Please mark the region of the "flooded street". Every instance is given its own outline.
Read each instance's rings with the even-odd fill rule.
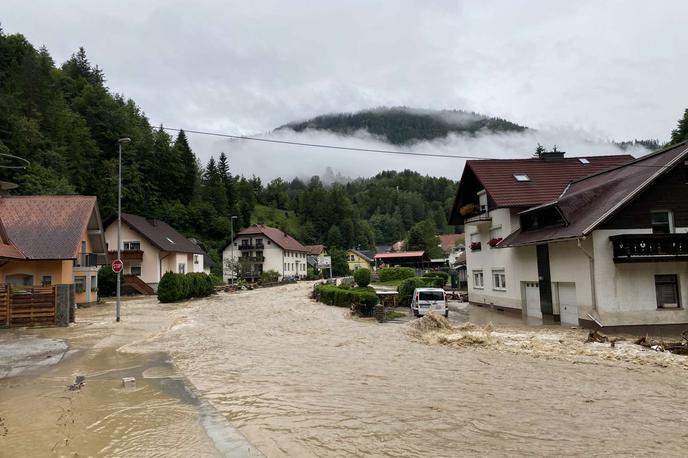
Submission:
[[[7,433],[0,436],[0,450],[13,452],[9,456],[67,456],[71,454],[111,456],[234,456],[218,445],[198,406],[206,402],[266,456],[454,456],[477,455],[640,455],[683,456],[688,445],[688,372],[683,357],[640,350],[631,344],[583,344],[586,332],[578,330],[530,328],[500,324],[479,344],[466,341],[466,332],[481,334],[481,328],[447,332],[411,332],[407,322],[379,324],[349,317],[346,309],[326,306],[306,299],[311,283],[222,295],[182,304],[161,305],[153,298],[124,302],[122,324],[112,323],[112,306],[80,310],[76,327],[27,331],[40,336],[66,339],[71,347],[82,351],[39,373],[1,380],[0,406]],[[133,370],[139,385],[135,392],[121,391],[116,382]],[[87,385],[79,392],[66,392],[64,387],[73,381],[73,375],[88,372]],[[66,436],[73,444],[51,446]],[[184,387],[184,379],[194,386],[190,393]]]

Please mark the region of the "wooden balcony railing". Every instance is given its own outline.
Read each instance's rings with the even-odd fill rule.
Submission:
[[[139,261],[143,259],[143,250],[121,250],[121,259],[124,261]],[[110,263],[117,258],[117,250],[109,250],[108,253],[108,259]]]
[[[671,261],[688,261],[688,234],[623,234],[609,237],[613,245],[613,259],[615,263],[644,262]]]

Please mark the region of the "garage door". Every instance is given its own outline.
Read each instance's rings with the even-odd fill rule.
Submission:
[[[526,312],[527,316],[537,318],[542,318],[542,314],[540,306],[540,296],[538,284],[537,282],[525,282],[525,292]]]
[[[558,283],[558,290],[560,309],[560,319],[562,324],[573,325],[579,325],[575,283]]]

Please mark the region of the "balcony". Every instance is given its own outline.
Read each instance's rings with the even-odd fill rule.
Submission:
[[[123,261],[141,261],[143,258],[143,250],[122,250],[120,256]],[[108,253],[108,260],[111,262],[117,258],[117,250],[109,250]]]
[[[74,267],[94,267],[98,266],[98,258],[97,254],[93,253],[79,253],[78,257],[74,261]]]
[[[265,261],[265,257],[263,256],[249,257],[251,256],[242,256],[240,259],[243,261],[251,262],[256,263],[262,263]]]
[[[238,244],[238,249],[242,251],[259,250],[263,250],[264,248],[264,244],[254,244],[256,245],[248,244],[240,244],[239,246]]]
[[[623,234],[609,237],[613,247],[613,259],[614,263],[648,262],[688,261],[688,234]]]

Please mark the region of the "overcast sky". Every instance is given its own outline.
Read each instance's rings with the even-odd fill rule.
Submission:
[[[531,153],[536,141],[551,142],[574,154],[604,153],[604,145],[590,146],[589,140],[657,138],[665,142],[688,103],[685,89],[688,73],[685,45],[688,41],[688,2],[684,1],[405,1],[163,1],[37,1],[1,0],[0,20],[6,33],[23,33],[35,46],[46,45],[58,64],[84,45],[91,61],[103,67],[110,88],[136,100],[154,124],[237,134],[266,133],[278,125],[324,113],[397,105],[424,108],[466,109],[500,117],[538,129],[540,136],[515,136],[499,139],[454,139],[416,147],[425,150],[511,157]],[[379,157],[355,156],[190,137],[197,154],[203,159],[224,150],[229,153],[236,172],[270,176],[318,173],[328,165],[347,174],[371,175],[381,168],[416,167],[423,172],[458,177],[454,160],[408,161],[404,158]],[[382,146],[371,139],[307,134],[300,139],[346,144]]]

